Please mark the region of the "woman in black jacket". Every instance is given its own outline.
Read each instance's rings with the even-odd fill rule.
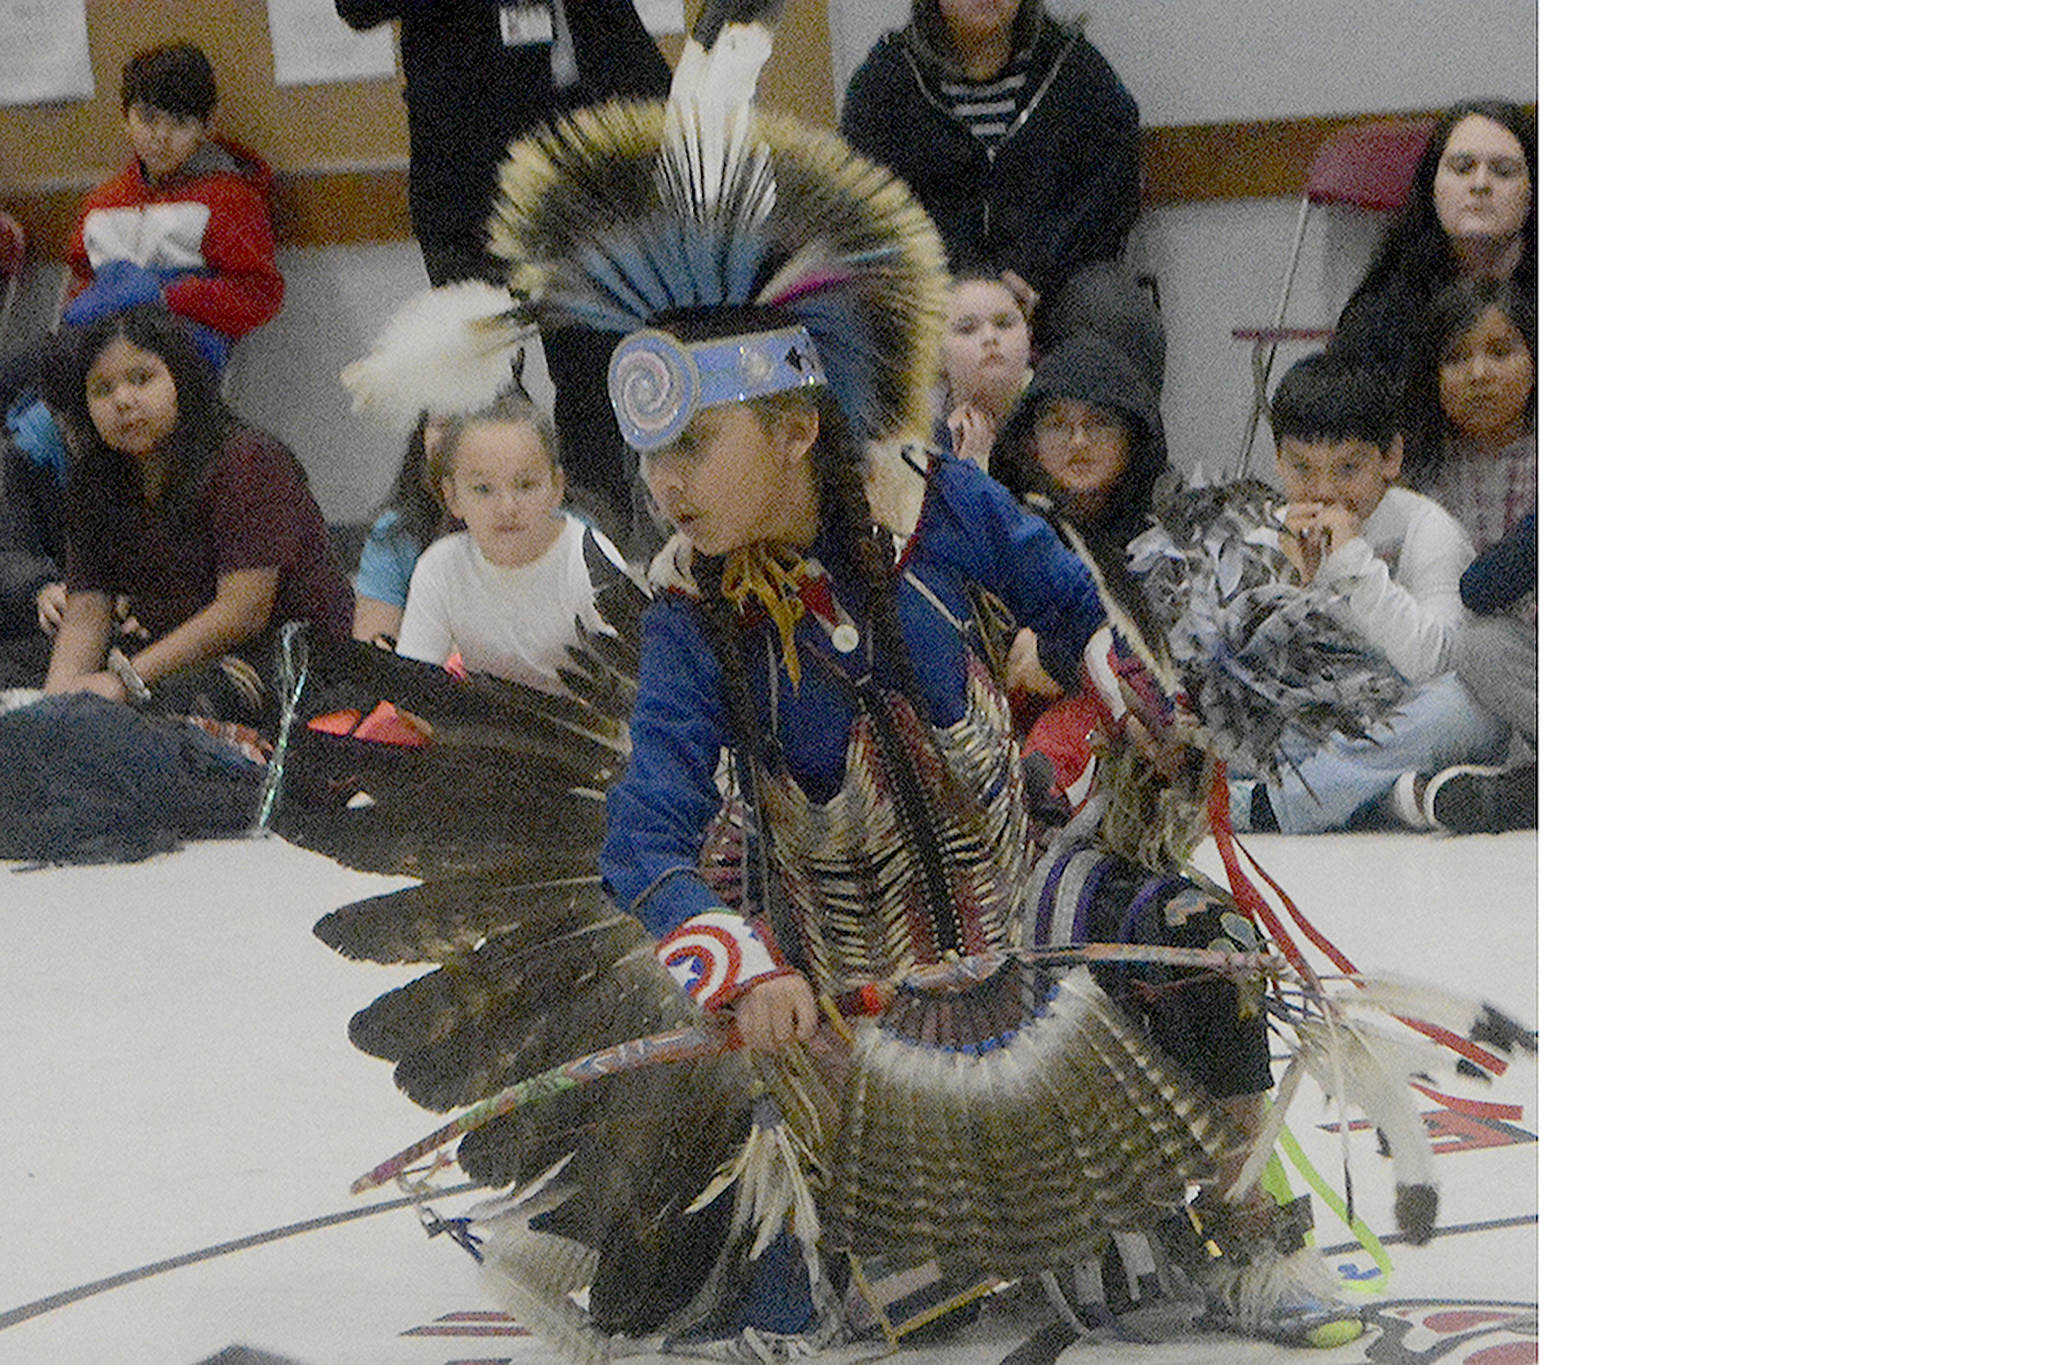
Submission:
[[[1044,15],[1041,0],[913,0],[910,23],[881,37],[848,84],[840,129],[854,149],[891,169],[910,185],[942,234],[950,260],[985,260],[1015,272],[1039,299],[1032,321],[1041,344],[1049,348],[1078,330],[1093,330],[1131,348],[1156,390],[1163,361],[1164,337],[1155,305],[1118,263],[1139,209],[1141,140],[1137,103],[1079,26]]]

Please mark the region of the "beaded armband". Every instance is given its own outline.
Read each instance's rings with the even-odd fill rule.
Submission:
[[[792,974],[768,936],[748,920],[728,911],[709,911],[693,917],[659,940],[657,957],[688,994],[707,1010],[722,1008],[750,987],[772,977]]]

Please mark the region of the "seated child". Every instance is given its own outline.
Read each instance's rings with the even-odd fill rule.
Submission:
[[[423,550],[454,527],[428,470],[445,434],[446,421],[423,410],[414,424],[401,465],[382,508],[371,524],[359,554],[355,579],[354,639],[395,648],[414,571]]]
[[[1396,485],[1403,457],[1393,388],[1377,376],[1323,353],[1300,361],[1285,375],[1272,400],[1280,486],[1287,499],[1280,543],[1300,583],[1338,588],[1347,604],[1350,626],[1383,659],[1399,689],[1392,710],[1363,733],[1337,732],[1316,740],[1297,728],[1283,730],[1268,778],[1242,774],[1232,780],[1232,815],[1239,829],[1310,833],[1354,827],[1382,805],[1404,773],[1490,759],[1506,744],[1506,726],[1480,708],[1449,669],[1452,641],[1466,620],[1458,579],[1472,559],[1470,540],[1445,511],[1426,497]],[[1410,801],[1379,813],[1406,823],[1419,823]]]
[[[64,322],[79,326],[109,311],[157,300],[192,325],[203,353],[218,366],[224,361],[229,345],[276,315],[285,287],[275,264],[269,212],[270,168],[255,152],[211,136],[217,95],[213,71],[204,54],[190,43],[175,43],[138,53],[124,67],[121,96],[125,129],[136,154],[126,168],[88,195],[66,255],[73,277]]]
[[[428,468],[448,513],[465,528],[434,543],[421,555],[413,573],[397,643],[398,654],[440,665],[457,656],[463,668],[566,696],[557,671],[570,662],[565,648],[577,640],[577,621],[599,630],[591,556],[625,574],[620,552],[599,531],[564,512],[565,476],[552,424],[530,399],[512,395],[475,414],[451,418]]]
[[[1407,388],[1416,448],[1411,478],[1464,524],[1481,554],[1466,576],[1465,602],[1474,614],[1454,646],[1454,667],[1480,704],[1512,726],[1517,740],[1505,766],[1460,766],[1417,781],[1418,803],[1428,823],[1461,832],[1496,832],[1536,825],[1537,633],[1535,542],[1537,479],[1535,312],[1533,301],[1514,284],[1479,279],[1449,286],[1431,302]]]
[[[1153,486],[1171,467],[1155,393],[1139,367],[1111,342],[1085,331],[1054,347],[1038,366],[996,442],[989,472],[1021,501],[1056,518],[1083,542],[1115,599],[1136,607],[1136,593],[1126,568],[1128,545],[1149,526]],[[1038,665],[1034,636],[1028,630],[1018,633],[1007,673],[1020,724],[1028,725],[1030,696],[1056,696],[1059,690]]]
[[[348,589],[334,559],[323,518],[295,456],[273,438],[236,420],[221,399],[217,375],[201,356],[188,329],[158,304],[106,315],[81,330],[53,356],[42,383],[71,445],[65,506],[65,594],[45,686],[47,692],[91,691],[115,701],[147,702],[160,693],[166,708],[258,724],[276,719],[264,686],[272,671],[254,663],[286,622],[305,621],[337,640],[349,634]],[[117,639],[123,598],[135,618],[137,644]]]
[[[285,287],[275,264],[269,200],[270,169],[260,157],[245,147],[209,136],[218,93],[206,55],[190,43],[174,43],[135,54],[123,68],[121,96],[125,131],[135,154],[126,169],[88,194],[65,255],[72,274],[62,322],[80,327],[108,313],[147,303],[161,303],[190,326],[202,354],[218,371],[233,343],[277,314]],[[0,362],[0,402],[12,438],[44,465],[58,462],[60,442],[46,408],[31,386],[51,344],[45,338]]]
[[[943,381],[934,446],[988,470],[994,442],[1032,377],[1031,358],[1032,336],[1027,311],[1016,289],[1020,282],[988,267],[961,265],[954,274],[950,290],[947,329],[940,343]]]
[[[1516,286],[1501,281],[1477,280],[1451,285],[1434,298],[1425,317],[1415,360],[1406,381],[1407,427],[1410,436],[1409,483],[1435,499],[1464,526],[1478,552],[1487,550],[1535,508],[1537,493],[1536,393],[1535,372],[1536,319],[1533,302]]]

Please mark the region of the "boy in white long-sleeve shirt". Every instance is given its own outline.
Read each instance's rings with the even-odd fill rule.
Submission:
[[[1304,582],[1352,580],[1348,597],[1359,630],[1408,685],[1392,713],[1366,736],[1336,735],[1317,744],[1284,745],[1276,778],[1232,780],[1233,817],[1239,828],[1311,833],[1357,826],[1376,809],[1400,823],[1422,824],[1402,775],[1491,759],[1507,744],[1507,727],[1481,708],[1449,669],[1450,643],[1467,618],[1458,581],[1475,554],[1469,538],[1453,518],[1429,498],[1395,485],[1403,460],[1395,396],[1384,380],[1319,353],[1290,368],[1271,400],[1280,486],[1287,500],[1283,549]]]

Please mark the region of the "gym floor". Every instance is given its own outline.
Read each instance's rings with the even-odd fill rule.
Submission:
[[[7,1210],[7,1250],[0,1257],[0,1365],[117,1362],[133,1365],[544,1365],[562,1358],[485,1300],[470,1260],[384,1191],[350,1197],[351,1179],[439,1123],[394,1090],[387,1065],[352,1050],[344,1032],[349,1013],[414,972],[348,962],[317,943],[309,928],[328,909],[405,883],[356,873],[275,839],[200,843],[141,864],[0,872],[0,1206]],[[1485,1098],[1523,1108],[1513,1120],[1434,1116],[1443,1231],[1426,1247],[1387,1242],[1392,1274],[1383,1274],[1336,1212],[1319,1204],[1317,1239],[1336,1272],[1356,1285],[1370,1328],[1358,1342],[1327,1352],[1301,1351],[1204,1333],[1166,1312],[1141,1324],[1151,1341],[1083,1340],[1058,1357],[1065,1362],[1306,1360],[1524,1365],[1537,1359],[1537,1068],[1514,1067]],[[1486,997],[1537,1028],[1537,835],[1443,837],[1365,832],[1316,838],[1252,837],[1247,847],[1361,969],[1385,969]],[[1015,1359],[1056,1318],[1034,1288],[993,1299],[972,1326],[942,1343],[904,1348],[905,1358],[981,1363]],[[1384,1238],[1392,1231],[1392,1179],[1368,1132],[1349,1140],[1357,1217]],[[1315,1168],[1338,1182],[1340,1138],[1312,1085],[1296,1103],[1291,1124]],[[880,1348],[873,1340],[834,1350],[825,1359],[864,1360]],[[458,1197],[433,1201],[442,1214],[461,1211]]]

